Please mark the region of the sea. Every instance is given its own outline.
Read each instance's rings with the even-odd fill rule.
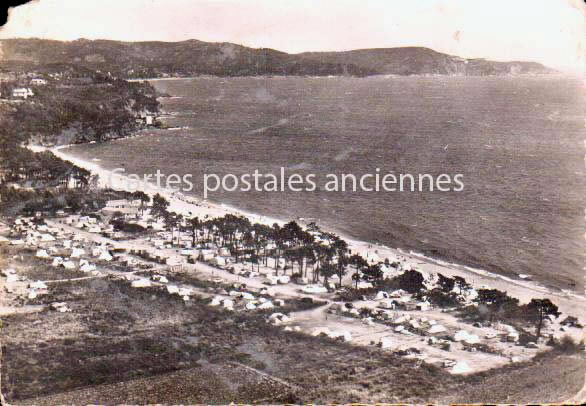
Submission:
[[[558,75],[492,77],[410,77],[380,76],[363,78],[343,77],[249,77],[229,78],[207,77],[151,81],[159,91],[171,97],[160,98],[164,124],[172,129],[144,131],[137,137],[98,144],[78,145],[68,151],[79,157],[97,161],[106,168],[124,168],[126,173],[191,175],[192,195],[203,197],[204,175],[214,175],[273,174],[314,174],[317,185],[314,191],[240,191],[210,191],[207,199],[276,218],[309,220],[348,236],[416,252],[422,255],[510,276],[527,275],[551,287],[582,290],[584,282],[586,191],[585,177],[586,87],[581,79]],[[350,183],[345,192],[324,189],[327,175],[399,174],[461,175],[463,191],[422,190],[386,191],[353,190]]]

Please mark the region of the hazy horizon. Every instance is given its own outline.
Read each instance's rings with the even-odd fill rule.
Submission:
[[[532,61],[565,72],[584,73],[586,42],[585,6],[577,0],[549,0],[537,4],[533,1],[520,0],[513,3],[502,0],[488,3],[472,0],[424,0],[416,2],[406,2],[375,0],[314,0],[282,1],[254,0],[248,1],[226,0],[127,0],[123,2],[108,0],[97,3],[68,0],[39,0],[10,10],[8,22],[0,30],[0,38],[33,38],[72,41],[78,39],[136,42],[179,42],[193,39],[205,42],[228,42],[253,48],[269,48],[293,54],[308,52],[332,52],[366,49],[406,47],[422,47],[468,59],[481,58],[497,61]]]
[[[221,41],[204,41],[196,38],[192,38],[178,41],[150,40],[138,41],[128,41],[116,39],[102,38],[90,39],[82,37],[70,40],[56,40],[47,38],[31,37],[12,37],[10,38],[0,38],[0,40],[8,39],[6,40],[14,39],[18,40],[22,39],[29,40],[44,40],[65,42],[86,41],[108,41],[126,43],[151,43],[155,42],[164,43],[177,43],[193,41],[212,43],[228,43],[253,49],[270,49],[279,52],[285,52],[291,55],[296,55],[306,53],[317,53],[321,52],[325,53],[334,52],[345,52],[365,50],[404,48],[422,48],[429,49],[435,52],[444,53],[432,48],[415,45],[408,45],[392,47],[380,47],[360,48],[346,49],[334,51],[333,50],[313,51],[303,51],[294,53],[290,53],[279,49],[264,47],[252,47],[240,43]],[[468,59],[482,59],[500,62],[536,62],[538,61],[526,60],[506,60],[498,61],[493,59],[482,57],[475,58],[465,58]],[[461,57],[461,55],[449,54],[450,56]],[[547,68],[551,68],[550,66],[542,64]]]

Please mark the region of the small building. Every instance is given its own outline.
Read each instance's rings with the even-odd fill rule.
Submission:
[[[31,85],[46,85],[47,83],[47,81],[45,79],[41,78],[34,78],[30,80]]]
[[[119,212],[126,215],[137,215],[139,211],[140,205],[140,201],[131,201],[124,199],[118,200],[111,200],[106,202],[106,206],[102,210],[105,212]]]
[[[34,94],[30,88],[14,88],[13,91],[12,96],[15,97],[26,99],[29,97],[34,96]]]
[[[137,123],[149,126],[155,125],[156,119],[156,115],[152,113],[146,113],[142,112],[136,119]]]
[[[125,199],[120,199],[118,200],[110,200],[106,202],[106,207],[114,208],[118,208],[137,207],[140,203],[137,201],[132,201]]]

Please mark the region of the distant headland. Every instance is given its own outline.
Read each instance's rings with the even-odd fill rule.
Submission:
[[[556,71],[538,63],[519,61],[501,62],[482,59],[468,59],[442,53],[423,47],[406,47],[363,49],[339,52],[311,52],[291,54],[268,48],[251,48],[231,43],[216,43],[193,40],[178,42],[127,42],[107,40],[89,40],[61,41],[38,39],[2,39],[0,43],[0,66],[13,68],[20,66],[29,68],[36,65],[73,64],[94,70],[100,70],[125,79],[168,77],[185,77],[202,75],[233,76],[289,75],[306,76],[344,75],[361,77],[376,75],[437,75],[482,76],[526,74],[548,74]]]

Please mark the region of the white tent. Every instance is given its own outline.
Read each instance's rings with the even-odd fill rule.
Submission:
[[[106,251],[103,251],[99,256],[98,260],[110,261],[114,258]]]
[[[48,242],[55,241],[55,239],[52,235],[48,234],[41,234],[40,239],[40,240],[44,242]]]
[[[376,296],[375,300],[380,300],[389,298],[389,296],[387,292],[383,291],[379,291]]]
[[[282,313],[273,313],[269,316],[268,320],[271,324],[278,325],[282,323],[286,323],[292,319],[288,316]]]
[[[12,274],[10,274],[6,276],[6,283],[8,283],[17,282],[19,279],[18,275]]]
[[[16,271],[14,269],[8,268],[10,269],[6,269],[2,270],[2,275],[7,277],[7,276],[16,274]]]
[[[194,292],[193,291],[191,288],[181,287],[180,286],[178,293],[181,296],[189,296],[193,295]]]
[[[267,277],[266,282],[271,285],[277,285],[279,280],[280,279],[276,276],[272,275],[267,275]]]
[[[183,263],[183,261],[182,257],[178,256],[171,256],[173,257],[168,257],[165,262],[166,262],[166,265],[173,266],[179,265]]]
[[[295,279],[295,282],[300,285],[307,285],[309,282],[308,278],[304,277],[299,277]]]
[[[57,311],[62,313],[67,312],[71,312],[71,309],[68,307],[67,306],[65,302],[55,302],[51,304],[51,308]]]
[[[247,292],[241,292],[241,297],[246,300],[253,300],[256,298],[251,293]]]
[[[397,324],[400,324],[410,320],[410,316],[408,315],[402,315],[393,321],[393,322]]]
[[[258,306],[258,309],[271,309],[275,307],[271,301],[266,301]]]
[[[394,309],[395,307],[395,306],[392,300],[388,299],[383,299],[382,301],[381,299],[378,305],[378,306],[384,309]]]
[[[152,278],[155,281],[162,283],[168,283],[168,279],[164,276],[160,275],[153,275]]]
[[[463,374],[471,372],[472,370],[466,361],[458,361],[453,367],[451,371],[454,374]]]
[[[222,302],[222,297],[218,296],[217,296],[213,298],[209,305],[212,306],[219,306]]]
[[[218,256],[214,258],[214,262],[216,266],[225,266],[226,264],[226,258],[219,256]]]
[[[318,336],[322,334],[324,334],[328,335],[330,332],[329,328],[325,327],[318,327],[313,330],[311,334],[313,336]]]
[[[352,337],[350,332],[346,331],[332,331],[328,329],[330,328],[324,327],[319,327],[315,329],[314,329],[312,333],[310,333],[314,336],[318,336],[322,334],[326,335],[330,338],[335,339],[341,337],[342,337],[344,341],[351,341]]]
[[[73,248],[72,252],[70,256],[72,258],[79,258],[84,255],[85,255],[85,251],[83,249],[79,248]]]
[[[234,305],[233,301],[229,299],[226,299],[223,301],[223,305],[224,309],[229,310],[233,310],[233,305]]]
[[[47,289],[47,284],[42,281],[34,281],[36,282],[31,282],[28,287],[34,289]]]
[[[66,261],[62,263],[62,266],[66,269],[75,269],[76,266],[75,265],[72,261]]]
[[[317,285],[307,285],[302,288],[302,292],[307,293],[314,293],[312,294],[321,293],[327,293],[327,289],[323,286]]]
[[[445,332],[448,330],[442,325],[440,324],[434,324],[436,325],[432,325],[430,329],[427,331],[431,334],[433,334]]]
[[[382,265],[381,268],[382,273],[383,275],[383,279],[387,279],[392,278],[395,273],[395,269],[391,267],[386,265]]]
[[[131,283],[131,286],[135,288],[139,288],[150,287],[151,285],[151,284],[150,280],[146,279],[138,279],[140,280],[136,280]]]
[[[96,270],[96,266],[92,264],[90,264],[86,262],[82,266],[81,264],[80,270],[83,272],[91,272]]]
[[[459,330],[454,336],[454,340],[458,342],[461,341],[465,342],[469,344],[476,344],[480,342],[480,338],[477,335],[471,334],[464,330]]]
[[[37,251],[35,256],[39,258],[49,258],[49,256],[46,250],[42,249],[37,250]]]

